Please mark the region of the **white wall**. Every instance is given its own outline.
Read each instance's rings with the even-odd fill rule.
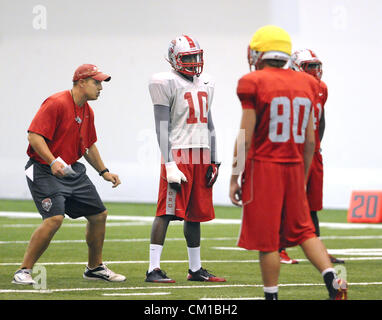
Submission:
[[[382,189],[382,171],[380,167],[382,153],[379,147],[379,122],[382,112],[378,102],[379,70],[378,55],[381,44],[380,36],[382,4],[378,1],[331,1],[295,0],[252,1],[248,0],[202,0],[186,1],[180,0],[76,1],[0,0],[0,135],[0,198],[30,198],[23,171],[27,158],[26,130],[43,100],[51,94],[71,87],[71,77],[76,67],[83,63],[93,63],[112,76],[112,81],[105,84],[99,100],[91,103],[95,112],[98,137],[97,145],[107,166],[121,177],[123,184],[114,190],[90,168],[88,172],[104,200],[148,202],[156,202],[160,156],[155,137],[152,107],[146,83],[152,73],[169,70],[169,65],[164,59],[169,41],[178,34],[187,33],[196,37],[205,51],[205,71],[213,75],[217,83],[212,110],[218,137],[218,150],[222,161],[221,174],[215,186],[215,203],[228,204],[228,186],[234,138],[238,130],[241,108],[235,93],[237,81],[247,71],[246,48],[250,38],[258,27],[271,23],[280,25],[290,31],[295,49],[309,47],[316,51],[324,63],[324,80],[329,86],[329,97],[326,107],[327,129],[322,146],[325,165],[324,207],[347,208],[352,189]],[[46,29],[36,29],[40,24],[38,12],[32,12],[40,4],[46,9]]]

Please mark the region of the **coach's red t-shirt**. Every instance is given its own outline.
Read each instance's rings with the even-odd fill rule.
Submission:
[[[33,132],[42,135],[45,139],[50,150],[56,158],[60,157],[68,164],[72,164],[82,157],[87,148],[91,147],[97,140],[96,132],[94,124],[94,113],[87,102],[81,107],[75,105],[69,89],[55,94],[46,99],[41,106],[31,123],[28,132]],[[47,164],[33,149],[29,144],[27,153],[31,158],[43,164]]]
[[[266,68],[265,69],[249,73],[240,79],[237,88],[237,94],[244,109],[251,108],[256,111],[256,125],[252,140],[252,144],[248,154],[248,159],[254,159],[263,161],[280,162],[303,162],[303,153],[305,138],[305,132],[309,119],[313,104],[315,103],[318,90],[318,82],[311,76],[302,72],[296,72],[290,69]]]

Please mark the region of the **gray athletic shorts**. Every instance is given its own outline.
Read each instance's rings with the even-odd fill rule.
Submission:
[[[98,214],[106,210],[106,209],[95,187],[87,175],[85,165],[79,162],[72,164],[72,168],[76,173],[71,176],[66,176],[62,179],[52,175],[50,166],[41,164],[30,158],[26,165],[25,170],[33,166],[33,181],[27,176],[27,182],[34,201],[39,212],[43,219],[54,216],[66,214],[73,219],[85,216]]]

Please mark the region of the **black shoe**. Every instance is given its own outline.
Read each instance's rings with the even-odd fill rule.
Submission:
[[[331,295],[329,299],[330,300],[347,300],[347,297],[348,285],[346,281],[341,279],[335,279],[333,282],[333,286],[335,290],[335,294]]]
[[[329,254],[328,255],[331,262],[331,263],[335,264],[333,263],[340,264],[344,264],[345,262],[344,260],[340,259],[337,258]]]
[[[226,280],[225,278],[217,277],[214,275],[209,273],[206,269],[200,268],[200,269],[194,272],[192,272],[189,268],[188,273],[187,280],[192,281],[197,281],[216,282],[225,282]]]
[[[158,268],[155,269],[149,273],[147,270],[146,275],[146,282],[165,283],[175,283],[175,280],[173,280],[167,277],[165,272],[162,270]]]

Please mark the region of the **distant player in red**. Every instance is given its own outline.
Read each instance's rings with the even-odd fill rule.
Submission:
[[[317,236],[320,236],[319,222],[317,214],[323,207],[323,163],[321,151],[321,143],[325,129],[325,111],[324,107],[328,97],[328,88],[322,79],[322,62],[312,50],[308,49],[303,49],[294,52],[291,57],[291,65],[292,69],[310,74],[318,81],[319,87],[313,111],[314,125],[316,147],[309,174],[307,186],[307,196],[310,209],[311,217],[315,227],[315,232]],[[344,263],[344,260],[338,259],[329,254],[332,263]]]
[[[243,206],[242,221],[238,246],[250,250],[258,250],[265,295],[265,299],[278,299],[278,280],[280,268],[279,248],[300,245],[308,259],[322,274],[327,287],[330,299],[346,299],[346,283],[338,278],[326,253],[326,248],[316,235],[310,215],[305,189],[307,178],[315,147],[315,139],[311,112],[318,88],[317,81],[305,73],[296,72],[283,68],[290,58],[292,45],[289,34],[284,30],[275,26],[266,26],[259,29],[254,35],[250,43],[250,60],[256,70],[244,76],[239,80],[237,91],[243,109],[240,132],[235,145],[233,169],[230,185],[230,198],[233,204]],[[237,181],[242,173],[241,184]],[[241,165],[245,161],[244,172]]]

